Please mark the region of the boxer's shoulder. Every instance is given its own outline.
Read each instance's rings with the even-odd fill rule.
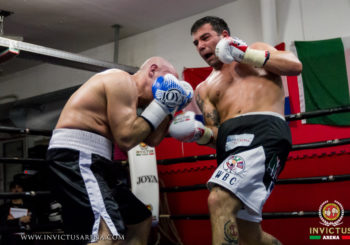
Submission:
[[[136,82],[134,80],[132,76],[128,73],[117,69],[112,69],[114,70],[109,73],[107,73],[100,77],[99,81],[98,82],[104,85],[105,89],[106,89],[106,93],[111,92],[119,92],[127,94],[130,92],[137,92]]]

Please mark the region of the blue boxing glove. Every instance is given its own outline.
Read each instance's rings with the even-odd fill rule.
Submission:
[[[176,77],[171,74],[166,74],[165,76],[161,76],[156,79],[152,86],[152,92],[154,99],[144,110],[141,115],[147,122],[149,122],[153,129],[157,128],[167,115],[173,115],[181,106],[185,104],[188,96],[187,90],[184,89],[180,81]]]
[[[184,96],[183,102],[179,107],[178,111],[179,111],[185,108],[192,100],[192,99],[194,92],[192,87],[188,82],[184,81],[180,81],[180,82],[186,93],[185,98]]]

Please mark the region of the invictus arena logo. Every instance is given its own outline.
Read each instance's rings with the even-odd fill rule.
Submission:
[[[350,240],[350,227],[340,226],[344,223],[342,222],[344,215],[344,209],[342,205],[339,201],[335,200],[331,202],[327,200],[320,204],[318,213],[320,220],[321,227],[310,227],[309,230],[310,236],[310,240]]]
[[[328,200],[327,200],[320,205],[319,210],[319,216],[321,220],[321,224],[327,226],[337,226],[341,224],[342,224],[342,220],[344,216],[344,211],[343,207],[341,203],[335,200],[333,201],[335,202],[328,202]]]
[[[224,170],[229,173],[239,173],[243,171],[245,167],[245,162],[243,158],[238,155],[235,155],[231,156],[224,162],[223,167]]]
[[[139,145],[142,150],[146,150],[148,146],[146,143],[142,142],[139,144]]]
[[[136,150],[136,154],[137,156],[141,156],[154,155],[155,153],[154,149],[153,148],[148,146],[146,143],[142,142],[139,145],[139,149]]]

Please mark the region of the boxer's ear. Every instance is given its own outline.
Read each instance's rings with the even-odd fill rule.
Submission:
[[[224,37],[229,37],[230,36],[227,30],[223,30],[225,31],[222,31],[221,35]]]
[[[158,65],[154,64],[152,64],[149,68],[149,73],[148,74],[150,78],[154,78],[156,70],[158,69]]]

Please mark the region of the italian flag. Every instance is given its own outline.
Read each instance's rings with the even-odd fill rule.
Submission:
[[[300,101],[300,108],[302,112],[324,109],[346,105],[350,105],[350,43],[350,36],[343,38],[337,38],[325,40],[313,41],[295,41],[292,47],[303,65],[303,71],[298,77],[298,82]],[[340,113],[332,115],[303,120],[304,123],[321,124],[344,126],[350,125],[350,113]]]

